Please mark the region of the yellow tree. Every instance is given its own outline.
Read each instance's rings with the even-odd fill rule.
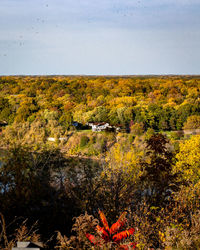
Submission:
[[[102,201],[101,203],[104,210],[109,211],[112,206],[112,213],[108,216],[113,219],[116,217],[119,212],[129,208],[133,201],[135,192],[137,187],[137,183],[141,174],[139,163],[139,159],[140,153],[135,153],[133,148],[128,148],[122,143],[116,143],[114,147],[113,146],[107,155],[106,160],[107,163],[104,168],[101,177],[101,183],[103,183],[99,196]]]
[[[192,115],[188,117],[186,122],[184,124],[184,129],[200,129],[200,115]]]
[[[177,173],[179,170],[182,174],[182,178],[188,183],[192,183],[196,186],[200,181],[200,135],[195,135],[197,136],[193,136],[188,140],[180,144],[180,150],[178,154],[176,155],[177,161],[177,162],[174,169]]]

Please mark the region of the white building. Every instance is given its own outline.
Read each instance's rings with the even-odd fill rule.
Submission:
[[[108,124],[110,123],[103,122],[99,123],[95,122],[97,123],[88,123],[88,126],[92,127],[92,131],[96,131],[97,132],[105,130],[107,128],[111,128],[113,127]]]

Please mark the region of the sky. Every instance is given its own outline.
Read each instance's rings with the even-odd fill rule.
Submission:
[[[167,74],[200,74],[200,0],[0,0],[0,75],[124,75]]]

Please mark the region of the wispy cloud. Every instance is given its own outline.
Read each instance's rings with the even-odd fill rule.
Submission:
[[[81,0],[1,0],[0,9],[0,74],[5,73],[51,73],[107,73],[123,74],[144,73],[178,73],[189,71],[194,73],[198,71],[200,52],[199,46],[200,40],[200,0],[194,0]]]
[[[75,0],[1,0],[0,11],[0,26],[1,30],[21,30],[25,33],[25,30],[33,29],[46,30],[48,26],[53,28],[58,26],[67,29],[65,30],[76,29],[82,29],[86,27],[86,29],[101,28],[111,28],[109,27],[127,29],[171,29],[183,27],[188,28],[199,27],[200,19],[200,2],[196,0],[129,0]]]

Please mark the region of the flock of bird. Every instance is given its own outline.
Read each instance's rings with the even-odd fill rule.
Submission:
[[[126,17],[134,15],[133,14],[128,8],[125,10],[120,10],[116,8],[115,12],[118,16],[119,15]],[[20,47],[24,46],[25,44],[24,40],[24,36],[23,35],[19,35],[18,40],[19,41],[14,41],[14,43],[18,45]],[[33,31],[35,30],[34,34],[37,35],[39,34],[39,31],[35,29],[37,29],[37,27],[32,26],[32,27],[28,29]],[[45,22],[45,20],[40,18],[36,18],[36,22],[42,24],[46,23]],[[5,57],[8,55],[5,53],[1,54],[0,55],[1,56]],[[92,21],[88,16],[88,23],[91,23]],[[49,6],[49,4],[46,4],[44,7],[48,8]],[[142,1],[138,0],[137,3],[140,4],[141,2]],[[58,25],[55,26],[58,27]]]
[[[19,35],[18,40],[19,41],[14,41],[13,43],[18,45],[20,47],[24,45],[25,45],[24,38],[24,36],[23,35]],[[39,24],[39,22],[44,24],[45,22],[45,20],[43,19],[37,18],[36,20]],[[2,53],[4,54],[0,54],[0,57],[7,57],[7,53]],[[35,35],[39,34],[39,31],[35,31],[34,35],[35,33]],[[35,29],[33,25],[31,28],[28,29],[31,30],[29,29],[33,30]],[[48,8],[50,6],[47,4],[44,6]]]

